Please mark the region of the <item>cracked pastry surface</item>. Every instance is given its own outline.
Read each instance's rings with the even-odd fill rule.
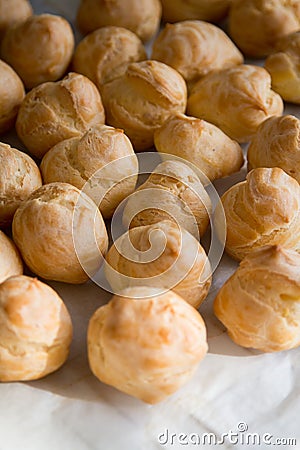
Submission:
[[[152,404],[162,401],[177,390],[191,378],[207,351],[206,332],[204,321],[198,312],[172,291],[162,294],[153,288],[141,286],[124,290],[119,296],[114,296],[108,304],[101,307],[95,312],[90,321],[88,329],[88,356],[91,369],[94,374],[99,380],[116,388],[121,391],[138,398],[145,402]]]
[[[11,239],[4,233],[0,229],[0,284],[8,278],[12,276],[23,275],[23,264],[21,258],[17,249],[15,245]]]
[[[33,14],[32,8],[30,2],[27,0],[0,0],[0,41],[8,28],[17,24],[24,21]]]
[[[57,370],[67,359],[72,338],[72,325],[70,316],[64,303],[55,291],[47,285],[36,279],[25,276],[14,276],[0,284],[0,381],[22,381],[39,379]]]
[[[195,19],[211,22],[216,22],[224,18],[228,11],[230,3],[230,0],[161,0],[163,20],[166,22],[179,22],[179,21]]]
[[[251,347],[266,352],[282,351],[296,347],[300,345],[300,276],[299,268],[300,264],[300,256],[297,252],[278,246],[266,246],[251,252],[241,263],[236,271],[220,290],[214,302],[214,310],[216,315],[226,328],[230,337],[239,345],[246,347]]]

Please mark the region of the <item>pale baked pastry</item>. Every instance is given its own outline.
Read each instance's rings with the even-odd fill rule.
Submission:
[[[188,231],[198,239],[204,234],[209,223],[212,206],[211,201],[196,173],[184,162],[168,160],[158,165],[148,178],[127,201],[123,214],[123,222],[125,226],[131,228],[144,225],[150,225],[165,219],[173,220]]]
[[[258,168],[251,171],[247,176],[246,180],[231,187],[221,198],[227,222],[227,229],[226,250],[229,255],[238,260],[242,260],[251,251],[265,245],[282,245],[300,252],[300,187],[297,181],[288,175],[281,168]]]
[[[214,310],[216,315],[225,326],[229,335],[235,343],[244,347],[251,347],[264,352],[271,352],[291,349],[300,345],[300,255],[295,251],[286,249],[280,246],[265,246],[250,253],[241,263],[236,271],[220,290],[214,302]]]
[[[134,191],[138,175],[138,161],[129,139],[122,130],[104,125],[100,125],[89,129],[82,137],[76,137],[60,142],[46,153],[40,166],[44,182],[49,183],[59,181],[69,183],[82,190],[92,198],[99,207],[101,212],[105,218],[111,217],[114,211],[121,201]]]
[[[134,33],[127,29],[120,27],[108,26],[99,29],[86,36],[78,45],[75,52],[72,63],[75,72],[81,73],[91,79],[101,92],[102,85],[124,74],[129,63],[142,61],[147,59],[146,51],[140,39]]]
[[[52,183],[43,186],[32,194],[27,201],[23,202],[16,212],[12,223],[13,238],[25,262],[32,272],[45,279],[75,284],[83,283],[98,270],[103,261],[103,255],[107,251],[108,239],[106,228],[100,212],[93,200],[73,186],[66,183]]]
[[[116,240],[110,249],[106,257],[105,270],[106,277],[115,294],[119,294],[125,287],[142,286],[158,287],[162,293],[170,288],[197,309],[207,296],[211,283],[211,270],[209,261],[204,250],[197,240],[187,231],[179,227],[174,221],[164,220],[154,224],[132,228]]]
[[[14,126],[18,111],[23,100],[25,96],[24,86],[21,80],[15,71],[7,64],[4,61],[0,60],[0,134],[5,132],[9,130]]]
[[[212,24],[196,20],[192,21],[190,20],[166,25],[162,30],[154,42],[151,58],[165,63],[177,70],[184,78],[188,82],[193,82],[197,80],[208,73],[235,66],[243,63],[243,56],[224,31]]]
[[[260,167],[279,167],[281,168],[300,183],[300,121],[297,117],[290,115],[286,115],[279,117],[272,117],[263,122],[259,127],[256,133],[253,137],[248,148],[248,166],[249,170]]]
[[[230,138],[216,126],[203,120],[181,114],[171,115],[155,132],[154,137],[155,148],[165,157],[163,154],[171,154],[193,163],[202,173],[212,181],[239,171],[244,162],[242,150],[239,144]]]
[[[1,47],[1,55],[4,60],[13,67],[23,81],[27,90],[47,81],[55,81],[62,77],[65,73],[71,60],[74,49],[74,37],[72,29],[69,23],[62,17],[49,14],[33,15],[25,21],[9,29],[3,39]]]
[[[156,289],[147,287],[125,289],[119,296],[114,296],[108,304],[101,307],[95,312],[90,321],[88,329],[88,357],[91,370],[99,380],[141,400],[147,403],[154,404],[163,400],[176,391],[192,377],[197,368],[199,363],[207,353],[206,328],[203,320],[200,314],[180,297],[171,291],[161,294]]]
[[[293,103],[300,104],[300,32],[296,32],[283,37],[276,42],[275,53],[270,55],[265,62],[265,68],[270,73],[272,80],[272,88],[281,95],[284,100]]]
[[[272,115],[281,115],[283,111],[283,102],[280,96],[271,89],[271,78],[268,72],[262,67],[251,65],[242,65],[210,74],[199,80],[192,88],[187,107],[188,114],[201,118],[216,125],[232,138],[240,142],[247,142],[253,135],[256,131],[259,125],[267,118]]]
[[[30,2],[27,0],[0,0],[0,40],[1,40],[7,29],[15,25],[24,21],[33,14],[32,8]]]
[[[77,15],[77,23],[81,31],[86,34],[104,26],[117,26],[126,28],[138,35],[144,41],[149,40],[155,33],[159,27],[161,16],[161,4],[159,0],[116,0],[112,1],[102,0],[81,0]]]
[[[187,97],[187,90],[185,82],[181,75],[177,71],[163,63],[156,61],[151,60],[130,64],[124,75],[104,85],[102,92],[107,119],[107,123],[112,126],[122,128],[129,137],[136,151],[149,149],[153,144],[153,136],[155,129],[159,128],[168,117],[177,112],[184,112],[186,107]]]
[[[229,15],[229,34],[244,54],[254,57],[263,57],[273,52],[276,40],[285,35],[300,29],[300,0],[234,0],[231,4]]]
[[[0,285],[0,381],[22,381],[39,379],[55,371],[62,366],[67,359],[72,338],[72,324],[70,316],[62,300],[52,288],[36,279],[25,276],[16,276],[8,279]]]
[[[12,276],[21,275],[23,274],[23,264],[21,258],[17,249],[13,241],[0,230],[0,283],[1,283],[8,278]]]
[[[162,14],[164,22],[177,22],[185,20],[198,19],[210,22],[216,22],[224,18],[228,11],[231,0],[161,0],[162,6]]]
[[[16,129],[19,137],[31,153],[38,158],[42,158],[46,152],[60,141],[73,137],[79,136],[93,126],[104,123],[105,118],[103,106],[99,92],[93,82],[83,75],[74,73],[69,73],[63,80],[56,82],[50,82],[44,83],[31,90],[26,96],[20,108],[16,123]]]
[[[15,211],[22,202],[27,199],[30,194],[37,189],[42,186],[42,181],[39,169],[33,159],[26,154],[9,146],[8,144],[0,143],[0,227],[5,227],[11,224]]]

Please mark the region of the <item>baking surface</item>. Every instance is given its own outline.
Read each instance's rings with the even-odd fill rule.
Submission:
[[[225,255],[214,274],[214,280],[209,296],[201,306],[200,311],[208,327],[209,354],[200,365],[193,379],[168,400],[155,406],[147,405],[99,382],[91,373],[87,363],[86,348],[86,333],[88,321],[95,310],[110,299],[110,295],[91,282],[81,286],[49,283],[63,298],[71,314],[74,326],[74,338],[69,359],[59,371],[39,381],[23,383],[0,384],[0,450],[72,450],[91,450],[95,449],[126,450],[197,448],[194,433],[201,438],[203,433],[212,433],[221,441],[222,433],[236,433],[236,444],[227,442],[217,445],[203,444],[201,448],[300,448],[300,430],[299,425],[300,403],[300,349],[274,354],[264,354],[239,347],[228,338],[223,327],[212,314],[212,302],[219,288],[233,272],[238,265]],[[73,24],[79,0],[31,0],[36,13],[49,12],[63,15]],[[218,180],[215,184],[220,194],[245,177],[246,171],[245,166],[240,173],[223,180]],[[257,432],[262,444],[243,445],[243,438]],[[12,134],[2,137],[3,141],[23,149],[16,137]],[[277,438],[297,438],[297,444],[279,445]],[[299,116],[300,109],[290,106],[284,111]]]

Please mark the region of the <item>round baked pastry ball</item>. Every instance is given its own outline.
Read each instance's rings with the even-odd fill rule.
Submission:
[[[300,5],[299,0],[246,0],[236,0],[231,3],[229,15],[229,34],[244,54],[254,57],[263,57],[273,52],[276,40],[285,35],[298,30],[300,22]]]
[[[227,35],[219,28],[212,24],[201,21],[193,20],[195,21],[185,21],[172,24],[167,24],[160,33],[154,42],[151,58],[165,63],[177,70],[184,78],[188,82],[193,82],[208,73],[238,65],[243,63],[243,56]]]
[[[38,85],[47,81],[56,81],[64,75],[71,60],[74,49],[74,38],[72,29],[69,23],[63,18],[55,15],[45,14],[32,16],[25,21],[9,29],[2,40],[1,53],[3,59],[14,68],[23,81],[28,90]]]
[[[127,29],[120,27],[108,26],[99,29],[86,36],[77,46],[73,59],[73,67],[76,72],[81,73],[91,79],[101,92],[102,85],[124,74],[129,63],[142,61],[147,59],[146,51],[141,41],[136,34]]]
[[[77,16],[77,23],[81,31],[86,34],[91,32],[99,28],[107,26],[116,26],[126,28],[138,35],[143,41],[149,40],[155,33],[159,27],[161,16],[161,4],[159,0],[116,0],[112,1],[102,0],[81,0]]]
[[[177,22],[190,19],[198,19],[210,22],[216,22],[224,18],[228,11],[230,3],[230,0],[161,0],[162,6],[162,14],[164,22]]]
[[[31,90],[26,96],[19,111],[16,123],[16,129],[19,137],[30,152],[38,158],[42,158],[47,151],[59,142],[69,138],[79,136],[93,126],[101,124],[105,122],[104,110],[99,92],[93,82],[83,75],[74,73],[69,73],[63,80],[56,82],[50,82],[44,83]]]
[[[285,36],[276,42],[275,52],[268,57],[265,62],[265,68],[270,73],[272,80],[272,88],[281,95],[283,99],[289,102],[300,104],[300,32],[296,32]]]
[[[25,96],[25,92],[23,84],[21,80],[15,71],[7,64],[4,61],[0,60],[0,133],[4,133],[10,130],[14,126],[18,111],[23,100]]]
[[[209,217],[212,207],[210,198],[203,186],[197,175],[188,165],[183,162],[168,160],[158,165],[145,182],[138,188],[134,194],[130,196],[126,204],[123,215],[123,221],[126,226],[132,228],[140,226],[153,224],[165,219],[173,220],[188,231],[195,237],[199,239],[205,232],[209,223]]]
[[[229,255],[238,260],[242,260],[251,251],[265,245],[282,245],[300,252],[300,186],[296,180],[288,175],[281,168],[256,168],[249,173],[246,180],[231,187],[221,198],[226,217],[227,227],[226,251]]]
[[[12,276],[19,275],[23,275],[23,266],[21,258],[17,249],[13,241],[0,230],[0,284],[6,279]]]
[[[300,183],[300,121],[296,116],[289,115],[277,117],[275,116],[268,119],[261,124],[256,133],[252,139],[248,148],[248,166],[249,170],[260,167],[280,167],[287,173],[294,178]]]
[[[109,218],[121,201],[134,191],[138,175],[138,161],[129,139],[122,130],[103,125],[99,125],[88,130],[84,135],[66,140],[59,143],[46,153],[40,166],[43,177],[45,183],[60,181],[69,183],[81,189],[95,201],[104,217]]]
[[[271,89],[271,78],[268,72],[262,67],[251,65],[242,65],[210,74],[201,79],[193,86],[188,102],[187,110],[188,114],[208,121],[219,127],[229,136],[239,142],[246,142],[250,140],[256,131],[259,125],[267,118],[272,115],[281,115],[283,111],[283,102],[280,96]]]
[[[126,287],[142,286],[157,287],[161,293],[171,289],[196,308],[203,302],[207,295],[211,284],[211,267],[205,251],[196,239],[188,231],[178,226],[174,221],[164,220],[151,225],[135,227],[131,229],[116,240],[108,252],[105,265],[105,273],[108,281],[114,293],[118,294]]]
[[[15,211],[23,201],[27,199],[32,192],[42,186],[42,181],[40,172],[38,167],[31,157],[24,153],[18,150],[13,148],[6,144],[0,143],[0,227],[5,227],[11,224]]]
[[[91,369],[94,374],[99,380],[143,401],[152,404],[160,402],[176,391],[192,377],[197,368],[199,363],[207,353],[206,328],[203,320],[199,313],[174,292],[170,291],[162,294],[154,288],[146,287],[137,287],[124,290],[119,296],[114,296],[108,304],[101,307],[95,312],[90,321],[88,329],[88,356]]]
[[[171,115],[162,126],[155,131],[154,136],[154,141],[156,149],[163,154],[170,154],[188,161],[192,163],[207,177],[212,181],[239,171],[244,162],[242,149],[238,143],[230,138],[216,126],[203,120],[181,114]]]
[[[103,261],[103,254],[107,251],[108,240],[107,233],[103,219],[95,203],[86,195],[80,192],[77,188],[66,183],[52,183],[43,186],[32,194],[18,209],[15,214],[12,227],[14,240],[25,262],[31,271],[45,279],[75,284],[83,283],[88,280],[90,274],[94,274],[99,268]]]
[[[271,352],[291,349],[300,345],[300,255],[295,251],[286,249],[280,246],[265,246],[250,253],[241,263],[237,270],[219,291],[214,303],[215,314],[227,329],[229,335],[235,343],[244,347],[251,347],[266,352]]]
[[[54,290],[47,285],[36,279],[25,276],[14,276],[3,282],[0,286],[0,381],[22,381],[39,379],[55,371],[62,366],[67,359],[72,338],[72,325],[70,316],[62,300]]]
[[[7,29],[15,25],[24,21],[33,14],[32,8],[28,0],[0,0],[0,40],[1,40]]]
[[[187,95],[187,90],[185,82],[181,75],[177,71],[163,63],[151,60],[130,64],[124,75],[104,85],[102,92],[107,119],[108,124],[117,127],[122,128],[129,137],[136,151],[149,149],[153,144],[153,139],[154,131],[161,126],[166,119],[171,115],[177,112],[183,113],[186,109]]]

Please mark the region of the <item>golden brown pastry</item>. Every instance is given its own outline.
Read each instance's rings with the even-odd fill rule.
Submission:
[[[24,21],[33,14],[32,8],[28,0],[0,0],[0,40],[1,40],[7,29],[14,25],[15,25]]]
[[[105,270],[106,277],[114,292],[118,295],[125,287],[142,286],[158,287],[162,293],[170,288],[197,309],[207,296],[211,283],[211,268],[205,251],[196,239],[188,232],[172,221],[165,220],[151,225],[133,228],[117,239],[110,249],[106,257]]]
[[[212,24],[196,20],[192,21],[190,20],[166,25],[162,30],[154,42],[151,58],[165,63],[177,70],[184,78],[188,82],[192,82],[209,73],[238,65],[243,63],[243,56],[227,35],[219,28]]]
[[[212,181],[239,171],[244,162],[242,150],[239,144],[231,139],[217,127],[210,123],[194,117],[190,117],[182,114],[171,115],[162,126],[155,131],[154,136],[154,141],[156,149],[163,154],[171,154],[193,163],[202,173]]]
[[[265,246],[250,253],[241,263],[238,269],[219,291],[214,303],[215,314],[227,329],[229,335],[235,343],[244,347],[251,347],[266,352],[271,352],[291,349],[300,345],[300,255],[295,251],[286,249],[280,246]]]
[[[300,183],[300,121],[296,116],[289,115],[278,117],[272,117],[263,122],[259,127],[248,148],[248,166],[249,170],[260,167],[279,167],[281,168]]]
[[[188,231],[198,239],[204,234],[207,228],[211,211],[211,201],[209,197],[197,175],[189,166],[182,162],[169,160],[158,165],[148,178],[127,201],[123,215],[123,222],[126,227],[134,228],[138,226],[154,224],[164,219],[173,220]]]
[[[13,241],[0,230],[0,283],[1,283],[8,278],[12,276],[21,275],[23,274],[23,266],[21,258],[17,249]]]
[[[37,189],[42,186],[42,181],[39,169],[34,161],[26,154],[3,143],[0,143],[0,227],[5,227],[11,224],[15,211],[23,201],[27,199],[30,194]]]
[[[242,260],[251,251],[265,245],[282,245],[300,252],[300,187],[297,181],[288,175],[281,168],[256,168],[249,173],[246,180],[231,187],[221,198],[227,222],[227,229],[226,250],[229,255],[238,260]]]
[[[72,324],[70,316],[62,300],[52,288],[36,279],[25,276],[16,276],[8,279],[0,285],[0,381],[22,381],[39,379],[55,371],[64,364],[67,359],[72,338]]]
[[[251,139],[260,124],[267,118],[272,115],[281,115],[283,111],[283,102],[281,98],[278,94],[271,90],[271,78],[268,72],[262,67],[251,65],[241,65],[236,67],[210,74],[198,81],[192,88],[187,107],[188,114],[201,118],[216,125],[232,138],[240,142],[246,142]]]
[[[300,4],[298,0],[234,0],[231,4],[229,15],[229,34],[244,54],[254,57],[263,57],[273,52],[276,40],[285,35],[297,31],[300,27]]]
[[[94,374],[99,380],[143,401],[152,404],[162,401],[177,390],[192,377],[199,363],[207,353],[206,330],[204,322],[200,314],[180,297],[171,291],[161,294],[156,289],[148,287],[136,287],[124,290],[119,296],[114,296],[108,304],[101,307],[95,312],[90,321],[88,329],[88,356],[91,369]]]
[[[129,63],[134,62],[142,61],[147,59],[146,51],[140,39],[134,33],[127,29],[120,27],[108,26],[99,29],[86,36],[77,46],[73,59],[73,67],[76,72],[81,73],[91,79],[101,92],[102,85],[124,74]]]
[[[129,65],[124,75],[104,85],[102,92],[107,119],[108,124],[113,126],[122,128],[131,140],[136,151],[149,149],[153,144],[153,136],[155,129],[159,128],[166,119],[171,115],[177,112],[184,112],[186,107],[187,95],[186,85],[183,78],[177,71],[163,63],[156,61],[151,60],[142,62],[133,63]]]
[[[86,34],[102,27],[109,26],[116,26],[126,28],[138,35],[144,41],[149,40],[155,33],[159,26],[161,15],[161,4],[159,0],[116,0],[112,1],[102,0],[81,0],[77,16],[77,23],[81,31]]]
[[[283,99],[289,102],[300,104],[300,32],[296,32],[285,36],[276,42],[276,48],[275,53],[270,55],[265,62],[265,68],[270,73],[272,80],[272,88],[281,95]]]
[[[99,92],[94,84],[86,77],[82,75],[74,73],[69,73],[63,80],[56,82],[50,82],[44,83],[31,90],[26,96],[19,111],[16,124],[16,129],[19,137],[31,153],[38,158],[42,158],[47,151],[59,142],[69,138],[79,136],[93,126],[104,123],[104,110]]]
[[[91,128],[81,137],[76,137],[60,142],[45,154],[40,167],[45,184],[58,181],[69,183],[82,190],[92,198],[99,207],[101,212],[105,218],[111,217],[114,211],[121,201],[134,191],[138,175],[138,161],[129,139],[122,130],[103,125]]]
[[[0,60],[0,134],[4,133],[13,127],[15,122],[16,117],[18,113],[19,108],[25,96],[25,92],[23,84],[21,80],[14,70],[7,64],[4,61]]]
[[[106,252],[108,243],[107,233],[103,219],[95,203],[86,195],[80,192],[77,188],[66,183],[52,183],[43,186],[32,194],[16,211],[13,222],[13,238],[25,262],[32,272],[45,279],[75,284],[83,283],[88,280],[89,276],[97,271],[103,262],[102,255]]]
[[[216,22],[222,19],[227,14],[231,0],[161,0],[162,6],[162,14],[164,22],[177,22],[185,20],[198,19],[210,22]]]
[[[54,15],[46,14],[32,16],[25,21],[9,29],[5,35],[2,42],[1,51],[2,58],[13,67],[23,81],[28,90],[38,85],[47,81],[56,81],[64,75],[71,60],[74,49],[74,36],[70,25],[64,18]]]

